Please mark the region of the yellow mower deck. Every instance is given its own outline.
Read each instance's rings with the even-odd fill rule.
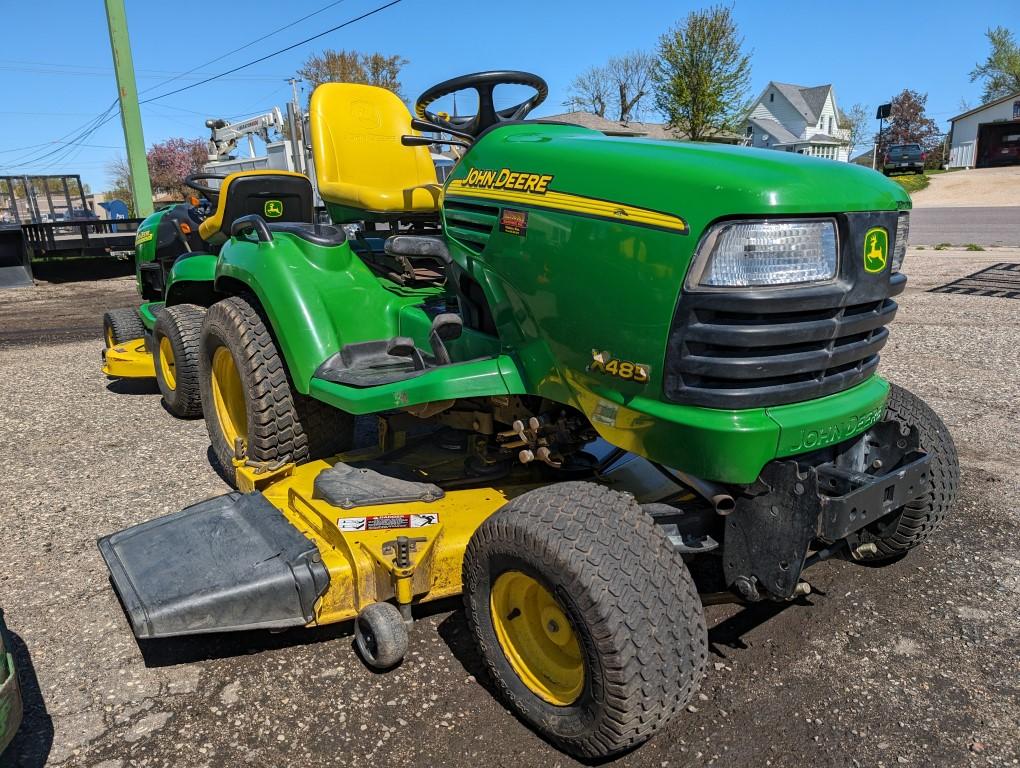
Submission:
[[[330,575],[329,587],[315,606],[315,616],[309,627],[354,619],[363,608],[375,602],[393,601],[405,611],[411,604],[436,600],[461,594],[462,584],[461,570],[464,552],[473,533],[483,521],[513,497],[533,488],[534,484],[514,484],[447,491],[443,499],[342,509],[314,497],[314,478],[344,456],[325,461],[315,461],[297,466],[288,464],[276,470],[258,473],[243,465],[237,468],[238,488],[243,492],[259,491],[296,528],[314,542]]]
[[[148,349],[144,338],[138,338],[119,344],[107,347],[102,351],[103,360],[102,373],[111,378],[151,378],[156,376],[153,357]]]

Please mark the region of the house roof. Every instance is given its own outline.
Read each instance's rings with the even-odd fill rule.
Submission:
[[[839,139],[824,133],[816,133],[807,140],[809,143],[822,144],[842,144],[843,142]]]
[[[592,129],[611,135],[624,136],[646,136],[646,131],[642,129],[644,124],[635,122],[624,123],[616,121],[585,111],[574,111],[566,113],[546,116],[537,119],[540,121],[561,122]]]
[[[783,95],[805,118],[810,123],[817,123],[827,97],[832,88],[831,84],[809,87],[771,81],[765,91],[766,93],[772,86]]]
[[[1011,99],[1020,99],[1020,91],[1019,91],[981,105],[949,119],[949,122],[954,122],[962,118],[966,117],[990,107],[995,106]]]
[[[798,138],[781,124],[771,119],[766,119],[750,118],[749,122],[757,128],[769,134],[783,144],[797,142]]]
[[[686,140],[687,136],[681,132],[675,131],[664,123],[632,121],[624,122],[613,120],[583,111],[574,111],[565,113],[540,117],[537,121],[562,122],[596,130],[608,135],[665,140]],[[712,135],[710,141],[733,143],[738,139],[737,134],[727,131],[718,131]]]

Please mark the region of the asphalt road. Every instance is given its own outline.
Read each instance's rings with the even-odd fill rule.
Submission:
[[[95,545],[95,538],[227,490],[209,463],[204,423],[172,419],[152,386],[108,383],[99,372],[100,309],[128,303],[133,282],[121,279],[0,292],[0,431],[5,449],[0,487],[0,590],[25,693],[27,722],[0,762],[3,768],[50,765],[119,768],[139,766],[473,766],[526,768],[576,765],[508,713],[492,695],[456,600],[437,606],[411,630],[411,655],[387,675],[370,672],[353,654],[349,628],[217,636],[139,644],[134,640]],[[766,766],[835,768],[1005,766],[1020,764],[1020,486],[1020,444],[1013,437],[1020,414],[1020,300],[928,291],[998,262],[1020,262],[1019,249],[986,253],[910,251],[905,268],[911,278],[882,361],[882,373],[928,400],[953,431],[963,467],[963,484],[955,510],[931,542],[902,560],[878,569],[830,559],[807,572],[816,593],[794,604],[709,607],[709,673],[687,711],[646,745],[611,764],[620,767]]]
[[[1010,207],[988,207],[914,208],[910,220],[910,245],[933,245],[944,243],[960,246],[971,244],[983,246],[1020,246],[1020,206]]]

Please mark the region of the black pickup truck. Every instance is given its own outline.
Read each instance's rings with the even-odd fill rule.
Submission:
[[[915,143],[893,144],[887,148],[883,159],[882,170],[886,176],[896,173],[910,172],[922,174],[924,170],[926,155],[919,144]]]

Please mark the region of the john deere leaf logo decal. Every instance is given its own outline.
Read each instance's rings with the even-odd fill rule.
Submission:
[[[867,273],[878,273],[886,268],[888,253],[888,235],[886,229],[879,227],[871,228],[866,234],[864,242],[864,266]]]
[[[283,215],[283,206],[281,201],[277,200],[267,200],[264,205],[264,213],[267,218],[277,218]]]

